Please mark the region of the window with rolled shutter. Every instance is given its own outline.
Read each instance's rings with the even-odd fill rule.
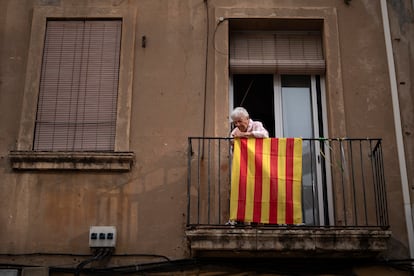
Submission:
[[[33,149],[37,151],[113,151],[115,142],[120,54],[120,47],[122,20],[48,20],[46,31],[36,119]]]

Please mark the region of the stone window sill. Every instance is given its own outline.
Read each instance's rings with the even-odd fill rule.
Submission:
[[[119,171],[130,171],[134,158],[134,152],[48,152],[26,151],[10,151],[9,156],[12,168],[16,170],[86,170]]]

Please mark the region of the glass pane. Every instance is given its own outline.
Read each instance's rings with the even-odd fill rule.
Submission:
[[[283,131],[285,137],[293,137],[312,138],[314,135],[312,112],[312,104],[310,80],[310,76],[282,76],[282,101]],[[310,225],[317,224],[318,220],[317,188],[316,173],[311,173],[316,171],[315,165],[316,165],[315,153],[310,142],[305,140],[303,143],[303,155],[302,160],[303,168],[302,185],[303,207],[303,215],[305,224]]]
[[[311,105],[310,92],[310,88],[303,88],[299,87],[295,88],[291,87],[282,87],[282,95],[283,117],[283,129],[285,137],[296,137],[311,138],[313,135],[312,118]]]

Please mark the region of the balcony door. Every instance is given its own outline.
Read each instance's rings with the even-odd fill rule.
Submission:
[[[243,106],[248,110],[253,120],[260,120],[268,130],[270,135],[274,137],[298,137],[307,138],[328,137],[327,129],[323,127],[326,125],[325,98],[322,77],[325,73],[325,63],[321,29],[297,30],[298,25],[306,27],[305,21],[291,21],[291,29],[279,29],[290,26],[276,20],[270,23],[261,21],[255,22],[274,29],[252,30],[251,25],[246,22],[245,29],[240,29],[240,22],[230,22],[229,68],[230,74],[230,111],[236,106]],[[303,148],[303,187],[302,191],[304,223],[308,225],[328,225],[334,215],[328,213],[328,202],[330,197],[329,168],[325,163],[330,154],[324,154],[324,146],[314,141],[304,139]]]
[[[327,136],[325,125],[326,118],[325,107],[325,96],[320,76],[310,75],[278,75],[264,74],[260,75],[240,74],[234,74],[231,79],[230,100],[230,110],[237,106],[243,106],[248,110],[251,118],[262,122],[269,132],[271,137],[291,137],[314,138]],[[303,217],[305,225],[323,225],[329,221],[328,206],[328,192],[329,188],[326,182],[328,172],[325,164],[326,160],[321,158],[320,153],[324,150],[319,143],[304,139],[303,144],[303,174],[302,183]]]

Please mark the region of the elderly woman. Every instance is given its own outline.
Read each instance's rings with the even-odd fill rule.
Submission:
[[[247,110],[242,107],[236,107],[231,114],[231,118],[235,127],[231,133],[231,137],[247,138],[251,137],[258,138],[268,138],[269,136],[268,132],[263,126],[261,122],[251,120],[247,111]]]

